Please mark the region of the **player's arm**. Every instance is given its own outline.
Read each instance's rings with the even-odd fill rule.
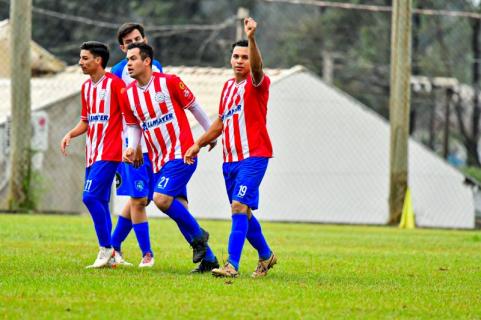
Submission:
[[[128,140],[128,145],[124,153],[123,157],[123,161],[131,164],[135,164],[135,153],[139,145],[142,133],[142,131],[139,125],[133,124],[127,124],[126,128],[126,132]]]
[[[141,134],[142,136],[142,130],[139,124],[138,120],[135,116],[130,105],[125,86],[123,82],[119,81],[121,83],[119,92],[118,96],[120,107],[124,121],[126,125],[126,132],[128,144],[126,149],[123,155],[123,161],[134,165],[135,168],[141,165],[143,161],[143,157],[140,144]]]
[[[144,161],[143,157],[143,153],[141,144],[140,143],[137,147],[136,152],[135,151],[133,162],[134,162],[133,166],[136,168],[137,168],[143,165]]]
[[[256,42],[255,38],[255,34],[257,26],[256,22],[253,18],[249,17],[244,20],[244,29],[247,36],[248,42],[248,50],[250,66],[251,69],[252,81],[255,86],[258,86],[261,82],[264,76],[262,60],[261,54]]]
[[[187,109],[192,113],[194,117],[202,127],[204,131],[208,131],[209,127],[211,126],[211,122],[203,109],[197,101],[196,101],[190,105]],[[211,151],[216,145],[217,144],[217,140],[211,140],[209,144],[209,150],[207,151]]]
[[[184,162],[188,164],[193,164],[195,158],[199,152],[201,148],[209,144],[214,140],[218,138],[222,134],[223,128],[223,123],[221,119],[217,118],[203,135],[188,149],[184,157]]]
[[[67,152],[66,150],[69,145],[70,145],[70,141],[71,139],[83,134],[88,130],[88,122],[84,121],[85,120],[80,120],[78,124],[65,135],[61,141],[60,148],[61,148],[61,152],[66,156],[67,156]]]

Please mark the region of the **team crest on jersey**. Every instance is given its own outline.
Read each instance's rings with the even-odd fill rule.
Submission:
[[[187,97],[190,95],[190,91],[187,89],[185,89],[184,92],[184,96]]]
[[[154,98],[157,103],[161,103],[165,101],[165,97],[164,93],[160,92],[156,92]]]
[[[101,89],[99,92],[99,96],[100,100],[104,100],[105,99],[106,91],[105,89]]]
[[[183,82],[179,82],[179,88],[182,90],[186,89],[185,88],[185,86]]]

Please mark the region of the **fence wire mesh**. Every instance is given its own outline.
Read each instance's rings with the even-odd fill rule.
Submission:
[[[279,202],[281,198],[300,199],[307,198],[311,202],[337,203],[318,213],[315,206],[307,206],[303,220],[324,222],[383,223],[387,211],[388,165],[388,139],[391,15],[390,10],[373,10],[389,7],[392,1],[342,1],[323,2],[331,5],[319,5],[324,1],[258,1],[177,1],[177,5],[185,9],[180,16],[170,15],[156,1],[121,1],[115,4],[99,4],[94,1],[83,1],[82,6],[66,1],[33,1],[32,42],[32,163],[34,168],[32,191],[36,198],[35,210],[78,213],[86,210],[81,202],[84,167],[84,138],[76,138],[70,147],[70,158],[61,157],[59,143],[64,134],[78,121],[80,113],[80,87],[85,78],[76,65],[80,43],[89,40],[99,40],[108,44],[111,51],[110,67],[123,57],[115,36],[116,28],[126,21],[138,21],[143,23],[158,60],[165,66],[188,66],[192,68],[169,69],[192,81],[191,89],[211,105],[205,107],[215,116],[216,104],[221,87],[213,88],[209,80],[222,68],[228,68],[230,44],[234,41],[240,23],[236,17],[238,6],[244,5],[259,24],[257,40],[266,66],[279,76],[278,80],[287,79],[297,65],[303,66],[305,74],[285,88],[287,97],[295,96],[297,103],[285,107],[303,112],[303,102],[328,104],[329,108],[319,108],[324,113],[310,114],[301,124],[290,117],[292,128],[279,129],[273,124],[274,149],[279,154],[292,159],[302,151],[313,155],[312,159],[320,159],[317,167],[300,155],[297,164],[279,156],[268,181],[269,189],[280,185],[277,176],[297,175],[296,179],[312,172],[323,172],[318,181],[304,189],[300,180],[297,188],[287,190],[264,190],[263,203]],[[418,179],[423,174],[438,185],[438,196],[451,192],[450,179],[438,182],[443,173],[433,171],[433,159],[440,160],[439,171],[448,166],[476,175],[479,171],[479,118],[481,113],[479,102],[480,78],[479,72],[481,20],[476,15],[481,9],[476,1],[421,1],[414,1],[414,10],[433,9],[440,10],[437,15],[415,12],[412,19],[412,61],[410,134],[431,156],[412,170]],[[1,141],[0,164],[0,197],[6,199],[9,174],[11,170],[9,118],[11,108],[10,95],[8,36],[8,20],[0,23],[0,57],[4,63],[0,67],[0,133]],[[199,198],[209,199],[209,190],[223,188],[221,177],[212,184],[203,180]],[[369,199],[352,193],[364,188],[383,194],[377,199]],[[356,207],[368,215],[377,208],[372,218],[357,219],[351,209]],[[9,1],[0,1],[0,18],[8,19]],[[275,119],[297,116],[283,109],[276,111]],[[329,131],[325,121],[335,122],[340,131]],[[453,206],[465,208],[464,201],[476,201],[459,196],[459,202]],[[323,180],[333,180],[334,188],[321,187]],[[370,134],[383,134],[379,146]],[[342,213],[339,219],[328,219],[333,211]],[[355,180],[351,179],[364,174],[377,177]],[[343,110],[352,101],[357,111]],[[360,4],[374,6],[370,8],[348,8]],[[472,13],[458,16],[450,15],[453,11]],[[290,220],[289,216],[280,213],[279,220]],[[173,2],[167,1],[170,10],[177,10]],[[347,132],[351,141],[345,141],[342,132]],[[373,160],[372,154],[378,155],[382,161]],[[427,219],[436,220],[436,216],[426,215]],[[379,132],[367,126],[379,126]],[[313,78],[322,84],[309,83]],[[282,210],[278,206],[269,210]],[[335,92],[341,96],[330,97]]]

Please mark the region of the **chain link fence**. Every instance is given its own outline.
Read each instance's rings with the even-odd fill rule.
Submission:
[[[261,192],[261,217],[272,220],[384,224],[387,220],[387,201],[389,165],[389,132],[388,128],[391,12],[384,9],[391,1],[363,1],[374,7],[359,9],[339,6],[339,2],[332,2],[335,6],[320,6],[317,0],[310,3],[267,1],[249,1],[250,13],[259,22],[258,41],[265,64],[277,78],[273,84],[268,119],[274,146],[275,155]],[[480,18],[448,15],[448,11],[474,11],[472,7],[451,4],[447,1],[415,1],[415,9],[446,10],[437,14],[419,13],[413,14],[410,134],[410,182],[422,181],[423,187],[413,187],[413,200],[416,213],[426,226],[473,227],[475,218],[465,212],[473,209],[476,197],[466,195],[460,170],[468,171],[472,177],[478,175],[479,99]],[[152,27],[155,14],[144,17],[123,12],[122,22],[99,11],[96,16],[76,16],[75,10],[54,13],[55,6],[42,8],[34,2],[32,31],[40,53],[32,57],[32,139],[34,178],[32,190],[36,198],[35,210],[61,212],[85,212],[81,197],[84,168],[84,137],[74,139],[67,159],[60,154],[59,145],[61,138],[78,121],[80,113],[80,85],[86,78],[75,65],[81,41],[96,39],[108,43],[112,53],[111,66],[122,57],[115,38],[115,27],[126,21],[141,21]],[[148,35],[163,65],[189,65],[193,68],[169,68],[185,79],[210,115],[215,116],[220,88],[217,82],[209,82],[215,73],[228,77],[220,68],[228,68],[229,48],[239,26],[236,16],[237,8],[232,8],[212,18],[195,24],[204,26],[179,33],[178,29],[151,28]],[[200,167],[190,187],[193,209],[199,216],[215,218],[229,217],[220,169],[221,157],[213,158],[202,153],[201,164],[213,161],[218,169]],[[5,199],[9,172],[9,142],[10,86],[8,70],[0,73],[0,135],[2,148],[0,154],[0,197]],[[67,22],[71,40],[35,38],[40,32],[36,29],[46,25],[57,26]],[[446,217],[435,216],[424,199],[434,202],[458,191]],[[85,27],[93,30],[88,39],[75,38]],[[6,2],[0,2],[0,16],[7,19]],[[0,50],[2,61],[9,61],[8,50]],[[212,10],[210,0],[203,4],[202,10]],[[474,184],[469,193],[477,191],[476,179],[467,179]],[[8,33],[5,22],[0,29],[5,38]],[[172,44],[185,43],[174,52]],[[92,25],[92,21],[103,22],[98,26]],[[349,5],[360,1],[345,1]],[[121,200],[114,210],[122,206]]]

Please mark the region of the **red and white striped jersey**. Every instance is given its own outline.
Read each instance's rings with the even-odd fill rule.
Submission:
[[[272,145],[267,131],[266,124],[267,105],[269,94],[270,78],[265,74],[259,85],[254,86],[250,76],[245,80],[237,84],[235,79],[231,79],[226,82],[222,91],[219,107],[219,116],[223,123],[223,131],[222,135],[224,162],[236,162],[251,157],[272,157]]]
[[[81,91],[82,109],[81,116],[81,120],[88,122],[88,129],[86,137],[86,167],[91,166],[94,162],[102,160],[111,161],[122,161],[122,117],[121,112],[122,92],[124,89],[124,83],[118,78],[110,73],[106,73],[97,83],[93,83],[91,79],[84,82]]]
[[[123,111],[124,117],[127,125],[132,125],[137,124],[141,126],[147,145],[149,154],[153,167],[154,174],[159,172],[163,165],[170,160],[177,159],[182,159],[188,148],[193,145],[193,138],[190,126],[184,109],[190,107],[195,101],[195,97],[186,85],[175,75],[153,73],[152,77],[147,85],[143,87],[139,87],[137,81],[132,82],[126,89],[126,101]]]

